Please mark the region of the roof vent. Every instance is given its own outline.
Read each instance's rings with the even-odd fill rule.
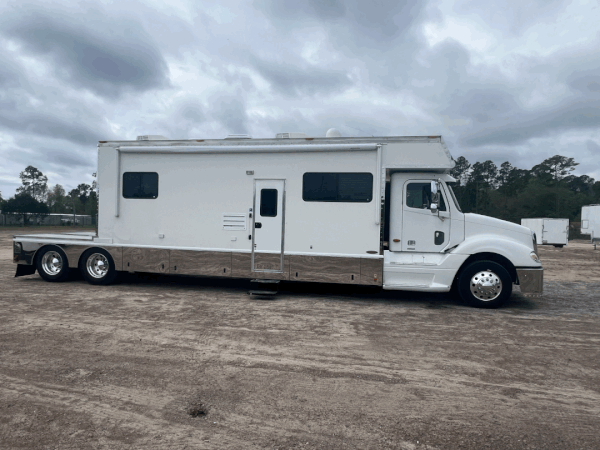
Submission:
[[[230,134],[224,139],[252,139],[252,136],[251,136],[247,134]]]
[[[326,136],[327,138],[336,137],[341,137],[341,133],[335,128],[331,128],[327,131]]]
[[[137,140],[145,141],[148,140],[167,140],[169,139],[161,135],[140,135],[142,136],[137,136]]]
[[[304,133],[297,132],[293,132],[291,133],[277,133],[276,135],[276,139],[297,139],[309,137]]]

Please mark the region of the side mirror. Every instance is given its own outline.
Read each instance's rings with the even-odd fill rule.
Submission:
[[[434,195],[438,193],[438,185],[436,181],[431,181],[431,193]]]
[[[431,212],[434,213],[434,214],[438,212],[438,205],[440,200],[439,185],[437,181],[431,181],[431,191],[432,197],[430,207]]]

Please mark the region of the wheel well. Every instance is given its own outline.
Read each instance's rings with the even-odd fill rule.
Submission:
[[[455,283],[464,267],[475,261],[487,260],[488,261],[493,261],[503,266],[508,272],[514,284],[517,282],[517,274],[516,269],[512,263],[508,259],[501,255],[494,253],[480,253],[469,256],[464,262],[457,273],[454,281]]]

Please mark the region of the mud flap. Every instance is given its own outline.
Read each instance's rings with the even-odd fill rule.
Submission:
[[[34,265],[29,265],[19,264],[18,263],[16,272],[15,277],[17,277],[34,274],[36,270],[36,266]]]

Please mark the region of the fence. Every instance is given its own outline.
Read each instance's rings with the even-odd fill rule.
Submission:
[[[90,215],[56,214],[51,214],[41,217],[37,214],[27,213],[27,224],[31,226],[91,226],[96,224],[94,218]],[[23,214],[18,214],[6,213],[4,214],[0,214],[0,226],[23,226]]]

